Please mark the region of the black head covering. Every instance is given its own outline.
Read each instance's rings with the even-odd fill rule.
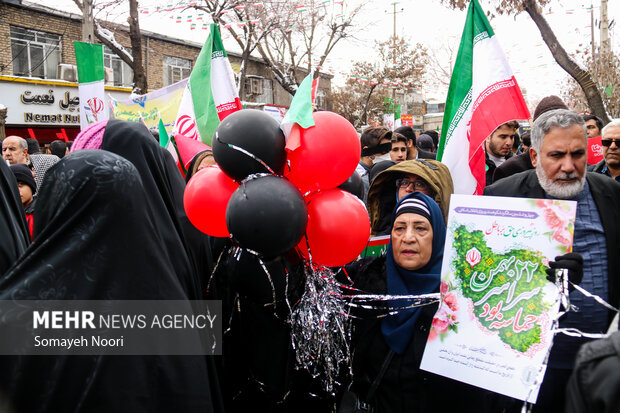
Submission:
[[[0,236],[1,240],[0,245],[0,274],[4,274],[8,269],[26,249],[30,243],[30,238],[26,224],[24,210],[20,198],[15,177],[5,162],[1,159],[0,164]]]
[[[155,227],[156,223],[144,206],[147,200],[138,172],[130,162],[110,152],[84,150],[68,155],[47,172],[39,197],[40,205],[35,212],[34,241],[21,258],[0,281],[0,300],[46,299],[67,300],[142,300],[185,299],[185,295]],[[0,356],[0,391],[9,401],[16,412],[120,411],[208,411],[211,407],[205,357],[151,356],[103,356]]]
[[[207,236],[199,232],[189,221],[184,210],[183,197],[185,183],[169,152],[158,145],[146,127],[140,123],[111,119],[105,129],[101,148],[117,154],[132,162],[141,176],[146,195],[146,201],[142,208],[151,210],[161,239],[184,289],[190,299],[203,299],[200,278],[206,279],[210,273],[211,259]]]
[[[17,183],[22,182],[30,187],[33,195],[37,192],[37,185],[33,176],[31,170],[27,165],[23,164],[15,164],[10,166],[10,168],[16,179]]]

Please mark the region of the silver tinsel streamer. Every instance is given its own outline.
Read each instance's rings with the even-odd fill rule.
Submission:
[[[343,368],[350,368],[350,322],[347,312],[345,300],[341,297],[332,271],[326,268],[314,269],[308,264],[305,268],[306,277],[304,294],[295,307],[291,315],[292,344],[296,354],[297,367],[305,369],[315,378],[320,378],[323,390],[331,394],[335,393],[339,384],[338,378]]]

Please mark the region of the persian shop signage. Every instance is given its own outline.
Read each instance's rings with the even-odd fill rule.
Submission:
[[[6,123],[10,125],[55,126],[67,126],[74,125],[79,126],[80,122],[79,115],[79,103],[78,88],[70,86],[61,86],[54,84],[37,84],[18,82],[10,82],[0,81],[0,103],[7,107],[7,116]],[[126,99],[129,92],[105,91],[116,99]]]
[[[79,124],[79,96],[71,96],[71,91],[65,91],[64,96],[56,101],[53,89],[49,89],[46,94],[35,94],[29,89],[23,92],[20,96],[20,101],[25,105],[45,105],[53,107],[57,110],[55,104],[57,102],[57,107],[66,113],[47,114],[49,113],[36,113],[34,111],[24,111],[24,123],[67,124]]]

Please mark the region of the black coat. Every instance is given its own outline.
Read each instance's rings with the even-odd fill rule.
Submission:
[[[609,337],[585,344],[578,353],[575,368],[569,382],[567,390],[567,397],[566,412],[571,413],[591,412],[610,413],[616,413],[620,411],[620,357],[620,332],[616,332]]]
[[[493,174],[493,184],[500,179],[534,168],[531,161],[530,152],[528,151],[524,153],[513,157],[512,157],[496,168]]]
[[[2,240],[0,243],[0,276],[13,265],[30,244],[30,238],[27,227],[23,207],[20,198],[16,178],[4,161],[3,159],[0,163],[0,186],[0,236]]]
[[[502,410],[493,406],[501,399],[495,394],[476,387],[421,370],[420,366],[434,313],[437,309],[437,303],[422,308],[422,312],[416,323],[413,338],[403,355],[394,354],[389,366],[381,380],[372,403],[375,407],[377,413],[398,412],[493,412]],[[361,317],[355,322],[352,348],[354,353],[353,362],[353,390],[363,397],[375,379],[389,351],[381,330],[381,319],[376,316],[383,314],[386,310],[367,311],[356,316]],[[385,257],[354,263],[346,268],[356,288],[368,293],[379,294],[387,294]],[[381,303],[374,303],[380,308]]]

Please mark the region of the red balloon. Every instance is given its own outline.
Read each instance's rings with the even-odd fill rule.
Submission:
[[[309,258],[306,243],[306,236],[312,256],[313,262],[325,266],[342,266],[355,260],[367,245],[371,229],[367,211],[362,202],[352,194],[338,189],[333,189],[312,194],[307,198],[308,214],[309,215],[306,235],[296,247],[304,257]]]
[[[216,166],[210,166],[201,170],[191,178],[186,187],[184,194],[184,205],[186,213],[191,223],[199,230],[209,235],[219,237],[228,237],[229,233],[226,223],[226,209],[230,198],[239,185],[230,178]]]
[[[356,131],[349,121],[335,113],[322,111],[313,113],[315,126],[305,129],[301,128],[298,124],[294,125],[289,136],[286,147],[288,164],[285,168],[284,176],[299,188],[302,194],[312,191],[334,188],[346,181],[355,170],[359,162],[361,153],[360,141]]]

